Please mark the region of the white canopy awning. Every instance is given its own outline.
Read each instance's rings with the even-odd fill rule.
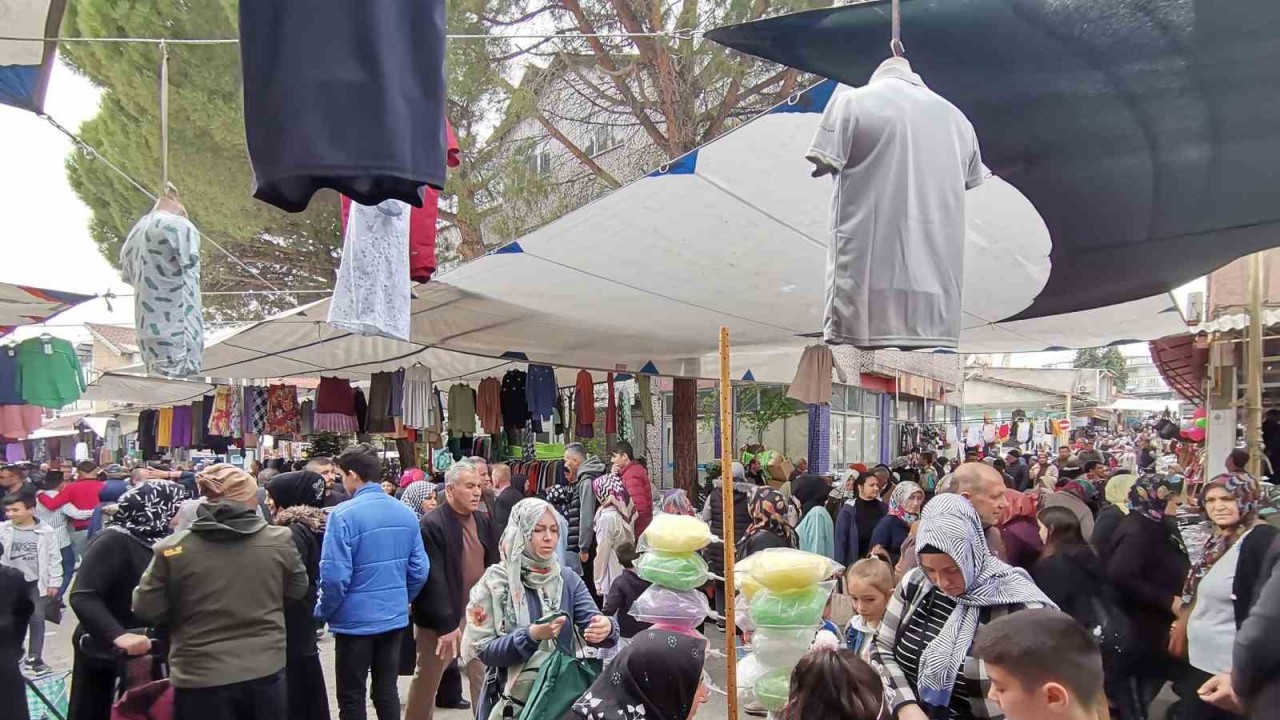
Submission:
[[[1178,399],[1167,400],[1131,398],[1120,398],[1107,405],[1099,408],[1103,410],[1147,412],[1161,412],[1167,409],[1176,411],[1183,401]]]
[[[729,326],[733,345],[733,376],[776,382],[791,381],[801,350],[822,330],[830,180],[812,179],[804,154],[833,88],[825,82],[686,156],[487,255],[444,274],[416,291],[410,343],[356,336],[326,327],[327,299],[253,326],[206,348],[203,375],[220,378],[257,378],[323,374],[357,378],[419,362],[432,367],[440,380],[500,373],[508,361],[533,361],[565,368],[649,370],[666,376],[717,377],[719,327]],[[1029,307],[1049,277],[1050,237],[1036,209],[1012,186],[995,176],[966,195],[968,218],[964,272],[963,327],[958,352],[1009,352],[1097,346],[1156,338],[1186,330],[1173,301],[1165,294],[1109,308],[1009,323],[998,322]]]
[[[87,387],[80,399],[93,402],[111,402],[143,406],[158,406],[188,403],[214,391],[213,386],[202,382],[141,376],[120,373],[106,372]]]

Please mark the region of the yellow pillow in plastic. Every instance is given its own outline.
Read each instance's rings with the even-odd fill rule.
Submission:
[[[738,592],[746,599],[751,600],[759,592],[765,588],[749,574],[738,578],[737,587]]]
[[[662,514],[655,516],[643,536],[648,548],[673,553],[697,552],[711,543],[712,535],[709,525],[695,517],[671,514]]]
[[[773,548],[752,555],[751,577],[770,590],[781,592],[809,587],[829,578],[839,569],[838,565],[824,556],[788,548]]]

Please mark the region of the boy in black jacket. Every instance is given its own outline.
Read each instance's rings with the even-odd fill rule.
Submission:
[[[25,579],[21,571],[0,565],[0,717],[16,720],[28,720],[29,716],[23,679],[19,666],[23,656],[23,644],[27,631],[30,618],[34,611],[34,605],[30,599]],[[5,552],[6,548],[0,547],[0,557]]]
[[[641,578],[633,568],[633,563],[638,556],[632,543],[621,543],[616,550],[616,554],[625,571],[615,579],[605,600],[602,611],[604,615],[616,617],[621,638],[632,638],[652,625],[636,620],[630,613],[632,607],[637,598],[649,588],[651,583]]]

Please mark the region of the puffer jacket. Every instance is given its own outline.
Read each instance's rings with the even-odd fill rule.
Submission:
[[[751,522],[749,507],[750,500],[757,489],[756,485],[746,482],[734,482],[732,486],[734,504],[732,511],[735,544],[744,537]],[[722,479],[717,478],[712,481],[713,491],[709,494],[700,517],[710,524],[713,532],[717,537],[724,538]],[[704,550],[704,556],[712,573],[718,575],[724,575],[723,545],[715,544]]]
[[[408,606],[424,586],[429,568],[416,514],[399,500],[384,493],[378,483],[368,483],[354,494],[350,500],[336,507],[329,516],[323,543],[320,565],[319,595],[315,611],[316,620],[328,623],[333,633],[363,636],[374,635],[403,628],[409,624]]]
[[[606,469],[603,461],[593,456],[587,459],[577,468],[576,479],[571,484],[574,490],[568,509],[568,550],[572,553],[589,552],[594,539],[593,521],[596,508],[596,501],[592,483],[597,478],[603,475]]]
[[[621,470],[621,478],[635,508],[634,530],[636,537],[640,536],[651,522],[653,514],[653,490],[645,467],[637,462],[631,462]]]

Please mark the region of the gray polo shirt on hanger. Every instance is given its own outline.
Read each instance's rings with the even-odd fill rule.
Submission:
[[[918,75],[894,64],[882,64],[866,86],[837,93],[831,98],[806,157],[817,165],[814,175],[835,174],[830,216],[831,233],[826,274],[825,342],[866,348],[956,347],[961,327],[961,295],[965,234],[965,191],[982,183],[985,173],[974,128],[960,110],[927,88]]]

